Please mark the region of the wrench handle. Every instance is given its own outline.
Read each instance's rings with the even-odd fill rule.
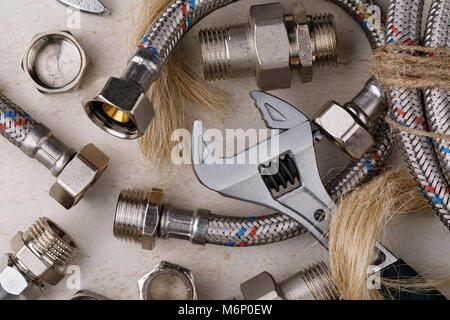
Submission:
[[[400,300],[448,300],[442,293],[435,289],[414,289],[412,292],[404,288],[382,286],[381,291],[384,296],[389,299]],[[381,277],[394,280],[406,280],[410,278],[423,279],[414,269],[401,259],[398,259],[396,262],[388,266],[381,271]]]

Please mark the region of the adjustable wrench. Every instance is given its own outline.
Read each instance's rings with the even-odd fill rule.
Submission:
[[[61,3],[67,6],[70,6],[74,8],[85,12],[94,14],[105,15],[109,14],[109,10],[108,9],[101,1],[97,0],[57,0]]]
[[[329,226],[335,204],[324,187],[319,174],[314,147],[314,141],[319,139],[321,135],[314,123],[294,107],[278,98],[261,91],[253,91],[251,95],[267,127],[280,130],[276,139],[272,137],[230,158],[222,159],[216,157],[213,143],[205,132],[201,121],[197,120],[194,124],[192,140],[192,156],[194,172],[202,184],[224,196],[265,206],[288,216],[302,224],[324,247],[328,247]],[[377,242],[376,246],[373,273],[380,272],[382,276],[395,279],[418,276],[414,270],[394,255],[381,244]],[[437,291],[409,292],[382,288],[385,294],[397,299],[446,299]],[[242,163],[242,159],[250,159],[254,154],[259,155],[257,161]],[[259,150],[267,151],[262,154]]]

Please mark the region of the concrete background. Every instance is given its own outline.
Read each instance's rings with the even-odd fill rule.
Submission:
[[[154,187],[164,188],[167,203],[190,209],[207,207],[217,214],[240,215],[259,215],[271,212],[262,207],[224,198],[200,185],[188,165],[159,168],[151,166],[141,154],[136,141],[121,141],[101,131],[89,121],[81,107],[81,101],[92,83],[100,77],[119,75],[128,58],[133,10],[140,1],[103,1],[111,9],[112,15],[105,17],[81,14],[81,28],[71,30],[85,48],[92,62],[81,89],[77,92],[53,96],[40,95],[21,71],[20,62],[26,47],[33,35],[45,31],[67,29],[68,14],[65,7],[54,1],[27,0],[15,1],[0,0],[0,90],[37,119],[50,127],[58,138],[77,149],[88,143],[93,142],[111,157],[111,166],[94,190],[75,208],[67,212],[47,194],[54,180],[50,173],[38,163],[29,159],[5,140],[0,141],[0,252],[5,254],[10,249],[9,241],[18,230],[24,230],[40,216],[47,216],[62,226],[77,242],[81,248],[81,254],[74,263],[81,268],[81,288],[89,289],[113,299],[138,299],[137,280],[163,259],[194,270],[201,299],[219,299],[239,295],[239,284],[266,269],[280,280],[319,259],[327,259],[326,253],[308,234],[280,243],[254,248],[225,248],[208,245],[203,247],[176,240],[160,241],[154,251],[144,251],[137,245],[117,241],[112,234],[112,226],[118,193],[125,188],[137,188],[148,190]],[[339,36],[340,57],[338,67],[316,70],[314,82],[302,86],[297,78],[290,89],[272,92],[299,107],[311,117],[329,98],[344,103],[358,92],[367,78],[368,59],[372,53],[362,31],[342,10],[327,2],[308,0],[305,4],[310,13],[330,12],[335,15]],[[415,268],[429,277],[448,276],[450,268],[449,234],[438,220],[429,212],[402,217],[386,232],[384,244]],[[191,106],[192,116],[204,119],[207,127],[226,128],[263,128],[263,123],[248,94],[255,86],[254,78],[214,82],[231,97],[227,117],[217,119],[209,116],[195,106]],[[249,6],[260,1],[242,1],[221,10],[208,17],[188,33],[182,44],[184,58],[200,73],[201,67],[197,33],[201,27],[245,22]],[[325,141],[319,148],[319,163],[324,174],[330,169],[344,165],[347,159]],[[47,287],[43,299],[68,299],[75,291],[63,280],[57,287]],[[396,152],[391,160],[394,165],[403,165],[400,157]],[[290,1],[282,1],[287,9],[290,5]]]

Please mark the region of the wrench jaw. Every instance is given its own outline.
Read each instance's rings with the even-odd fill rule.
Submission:
[[[69,6],[84,12],[100,15],[109,15],[110,13],[109,9],[100,1],[98,0],[89,0],[85,1],[75,0],[56,0],[59,2],[67,6]]]
[[[254,101],[257,108],[260,112],[263,120],[268,128],[273,129],[287,130],[306,122],[310,120],[301,112],[290,104],[279,98],[262,91],[252,91],[250,94]]]

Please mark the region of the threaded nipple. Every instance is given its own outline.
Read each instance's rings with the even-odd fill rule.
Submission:
[[[227,42],[229,39],[229,32],[228,28],[212,28],[210,29],[204,29],[199,32],[199,36],[202,55],[203,63],[203,71],[205,80],[209,81],[214,80],[226,79],[231,77],[231,70],[229,53],[227,49]]]
[[[59,267],[63,268],[71,263],[75,256],[78,254],[79,250],[74,240],[69,235],[53,222],[47,218],[43,217],[36,221],[27,231],[23,233],[23,240],[41,256],[47,259],[55,268]]]
[[[337,35],[335,21],[332,14],[321,14],[313,16],[308,16],[308,25],[309,25],[312,43],[314,63],[317,65],[322,66],[337,64],[338,51],[337,44]]]
[[[339,299],[339,294],[337,289],[333,281],[330,273],[325,263],[324,262],[320,262],[309,267],[301,273],[301,276],[305,282],[313,297],[317,300],[335,300]]]
[[[141,243],[147,249],[153,246],[156,239],[159,226],[159,211],[158,206],[162,203],[163,194],[162,190],[157,189],[153,189],[152,192],[146,192],[135,190],[123,190],[120,194],[117,205],[113,231],[114,236],[121,240],[132,242]]]

